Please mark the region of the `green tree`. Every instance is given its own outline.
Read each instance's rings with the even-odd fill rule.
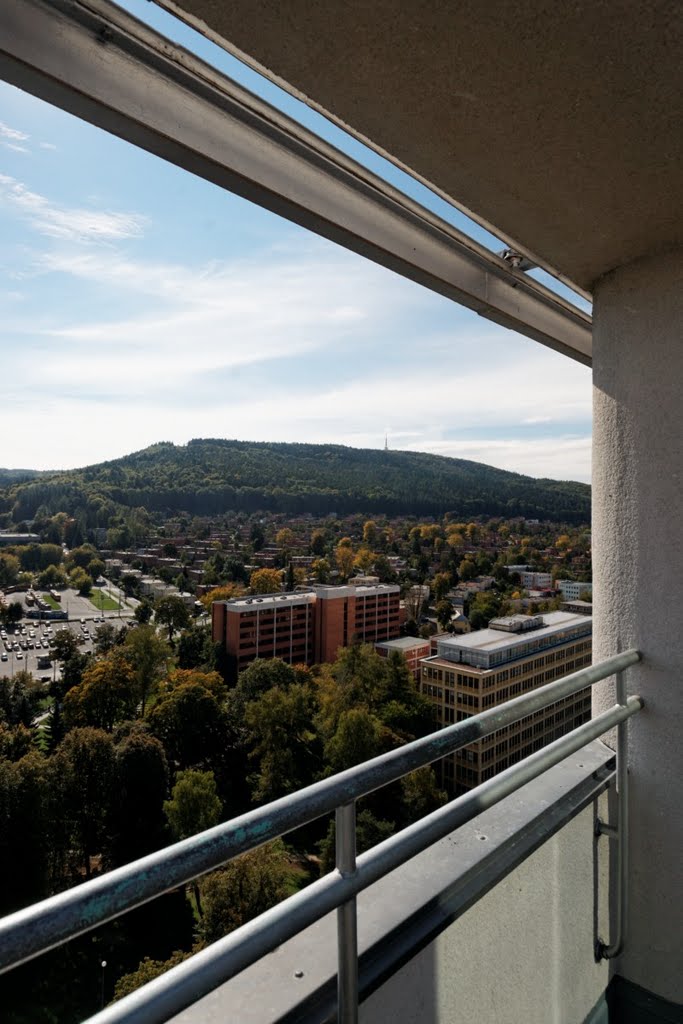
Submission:
[[[391,836],[395,830],[395,822],[377,818],[368,808],[359,811],[357,816],[356,829],[356,845],[358,854],[365,852]],[[334,817],[328,828],[327,836],[319,843],[321,874],[325,874],[333,870],[335,866],[335,853],[336,833]]]
[[[204,911],[198,930],[199,937],[203,943],[210,944],[282,901],[288,894],[288,885],[291,872],[285,847],[281,840],[276,840],[232,860],[223,868],[206,876],[200,883]]]
[[[191,620],[189,612],[180,596],[172,595],[160,599],[155,606],[155,621],[168,627],[168,643],[172,643],[174,633],[188,626]]]
[[[6,677],[0,678],[0,722],[4,721],[11,726],[22,725],[26,727],[30,727],[37,712],[43,693],[40,685],[31,674],[25,671],[19,671],[12,678]]]
[[[168,767],[162,743],[145,731],[141,722],[136,724],[117,740],[115,748],[117,783],[117,800],[115,804],[112,826],[113,836],[112,844],[115,864],[124,864],[143,856],[163,845],[164,805],[168,783]]]
[[[51,789],[47,760],[34,750],[15,762],[0,757],[0,870],[5,883],[0,889],[0,916],[39,900],[49,894],[50,854],[55,852],[52,848],[52,832],[53,810],[51,802]]]
[[[93,583],[92,579],[85,570],[78,566],[69,573],[69,582],[72,587],[77,590],[79,594],[85,596],[89,595],[92,589]]]
[[[317,583],[324,584],[328,582],[329,580],[331,568],[329,562],[326,558],[320,557],[314,560],[311,567]]]
[[[178,773],[170,799],[164,802],[163,809],[171,832],[175,840],[181,840],[195,835],[212,827],[220,822],[222,814],[222,806],[217,790],[213,771],[184,770]]]
[[[250,533],[250,539],[254,551],[258,551],[263,548],[265,541],[265,535],[263,529],[260,524],[256,523],[252,526]]]
[[[487,627],[490,620],[500,614],[501,600],[500,595],[491,590],[477,593],[470,602],[467,614],[470,624],[472,630],[479,630]]]
[[[277,658],[270,659],[256,659],[240,672],[236,690],[237,698],[244,701],[254,700],[273,688],[285,690],[299,681],[303,681],[300,670]]]
[[[84,871],[87,879],[91,877],[92,859],[97,853],[108,853],[109,823],[117,792],[117,776],[113,741],[108,733],[92,728],[76,728],[67,733],[51,760],[54,790],[58,797],[61,816],[69,845],[78,864]]]
[[[63,662],[73,655],[78,653],[78,645],[74,633],[67,629],[60,629],[56,634],[53,641],[53,656],[58,662]]]
[[[194,766],[211,766],[223,762],[232,744],[230,723],[225,709],[205,687],[197,684],[185,684],[177,687],[160,697],[150,712],[148,718],[150,730],[162,743],[170,761],[181,770]]]
[[[212,671],[216,669],[218,664],[218,656],[217,645],[213,642],[210,624],[194,624],[183,630],[179,638],[177,646],[177,663],[180,669],[192,669],[197,668]]]
[[[8,553],[0,552],[0,588],[6,588],[12,586],[16,583],[20,568],[20,563],[17,557]]]
[[[69,569],[79,567],[85,570],[92,559],[97,557],[97,550],[90,544],[84,544],[80,546],[71,547],[66,561]]]
[[[54,753],[64,737],[66,731],[63,720],[62,711],[62,705],[60,701],[55,699],[50,707],[43,732],[44,749],[49,754]]]
[[[326,763],[333,774],[372,758],[385,751],[385,738],[380,721],[365,708],[353,708],[342,713],[333,736],[325,745],[324,755]]]
[[[145,957],[135,970],[120,977],[115,986],[114,1001],[118,1001],[144,985],[165,973],[193,955],[193,951],[176,950],[167,960],[163,961]]]
[[[320,529],[312,530],[310,541],[310,549],[312,554],[321,557],[325,554],[327,542],[327,539],[325,531]]]
[[[20,561],[22,569],[28,572],[37,572],[45,569],[49,566],[56,566],[60,564],[62,560],[62,551],[61,546],[54,544],[31,544],[20,549]]]
[[[313,781],[315,771],[319,762],[313,718],[315,703],[309,686],[295,684],[286,689],[272,688],[246,705],[244,716],[250,758],[258,763],[258,769],[250,780],[253,799],[258,802],[267,802],[299,789]]]
[[[121,642],[119,631],[113,623],[105,622],[96,629],[94,635],[94,650],[99,655],[103,655],[108,653]]]
[[[86,567],[87,572],[91,579],[95,580],[104,575],[106,568],[104,561],[99,558],[93,558],[88,563]]]
[[[6,625],[11,625],[19,622],[23,615],[23,608],[21,603],[17,601],[6,603],[0,600],[0,620]]]
[[[144,718],[148,697],[153,693],[164,674],[170,659],[170,649],[151,625],[139,625],[128,633],[125,642],[124,648],[134,669],[136,684],[137,698],[141,706],[141,713]]]
[[[429,766],[425,766],[412,772],[401,780],[401,787],[407,823],[416,821],[442,806],[449,800],[446,792],[438,787],[434,770]]]
[[[170,798],[163,806],[170,830],[176,840],[188,838],[206,830],[219,823],[222,815],[222,805],[217,792],[214,774],[210,771],[187,770],[179,773]],[[200,919],[203,913],[202,891],[198,881],[194,879],[192,886]]]
[[[383,583],[392,583],[396,581],[397,577],[387,557],[383,553],[375,556],[373,572],[379,579]]]
[[[449,573],[441,572],[435,575],[432,585],[432,587],[434,598],[437,603],[445,599],[451,585],[451,578]]]
[[[85,668],[81,682],[66,693],[64,700],[64,720],[67,728],[78,726],[91,726],[111,733],[116,723],[132,717],[135,713],[136,699],[136,681],[134,669],[121,648],[116,648]]]
[[[44,590],[49,590],[57,588],[64,588],[67,584],[67,578],[62,566],[48,565],[48,567],[38,574],[37,585]]]
[[[140,602],[134,609],[134,619],[141,625],[147,625],[150,621],[154,612],[154,607],[152,603],[145,599]]]
[[[454,613],[454,607],[451,601],[447,599],[443,599],[437,603],[435,610],[438,624],[442,630],[446,630],[450,624]]]
[[[478,574],[476,566],[472,560],[468,558],[461,561],[458,571],[459,579],[464,582],[466,582],[474,580]]]

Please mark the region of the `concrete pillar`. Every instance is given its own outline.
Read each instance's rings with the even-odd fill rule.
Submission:
[[[596,288],[594,299],[594,420],[593,465],[594,653],[596,661],[633,646],[643,651],[644,663],[628,672],[629,691],[643,695],[647,708],[630,723],[631,832],[629,924],[625,950],[615,967],[619,975],[669,1001],[683,1003],[683,916],[680,909],[683,890],[683,552],[683,248],[634,262],[607,275]],[[613,685],[607,682],[594,693],[594,714],[614,703]]]

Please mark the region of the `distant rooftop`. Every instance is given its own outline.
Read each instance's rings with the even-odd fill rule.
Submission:
[[[295,592],[252,595],[216,602],[216,604],[222,604],[234,609],[247,609],[254,610],[264,607],[272,607],[281,603],[296,604],[305,604],[312,603],[316,598],[312,590],[305,592]]]
[[[0,545],[24,545],[39,542],[40,538],[39,534],[33,533],[22,533],[0,532]]]
[[[406,651],[425,646],[429,647],[430,640],[418,637],[405,636],[395,639],[375,644],[375,647],[390,650],[395,650]]]
[[[520,632],[508,632],[504,628],[488,628],[438,641],[437,646],[438,657],[453,662],[486,668],[523,657],[538,650],[546,649],[579,636],[588,635],[592,632],[592,617],[569,611],[556,611],[540,616],[513,616],[499,622],[513,622],[524,618],[533,626]]]

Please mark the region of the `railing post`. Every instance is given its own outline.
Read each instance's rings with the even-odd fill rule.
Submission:
[[[615,841],[616,849],[616,862],[617,896],[615,913],[613,942],[609,943],[598,941],[595,959],[612,959],[619,956],[623,948],[627,922],[628,908],[628,870],[629,812],[628,785],[628,750],[627,737],[628,719],[617,725],[616,779],[617,791],[617,824],[616,829],[601,823],[599,831]],[[616,674],[616,702],[623,707],[626,703],[626,685],[623,671]]]
[[[355,896],[337,909],[338,979],[337,987],[338,997],[337,1024],[356,1024],[358,1017],[358,969],[356,896]],[[345,876],[354,874],[356,869],[356,803],[354,802],[336,808],[335,818],[336,848],[336,867],[340,874]]]

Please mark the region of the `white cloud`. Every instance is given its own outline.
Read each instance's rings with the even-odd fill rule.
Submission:
[[[0,122],[0,138],[7,139],[19,142],[28,140],[30,136],[24,132],[11,128],[2,122]]]
[[[407,289],[398,277],[325,246],[311,246],[296,253],[263,253],[258,260],[217,263],[198,268],[129,260],[113,252],[46,253],[37,263],[41,271],[60,271],[121,296],[121,306],[128,309],[132,300],[144,309],[134,317],[56,324],[46,328],[26,320],[23,332],[42,339],[39,374],[56,385],[98,393],[105,386],[150,397],[173,389],[188,402],[197,376],[276,359],[285,360],[325,347],[338,352],[365,332],[397,329],[402,312],[420,307],[423,292]]]
[[[39,143],[40,148],[45,150],[56,151],[58,147],[52,143],[43,141]]]
[[[233,437],[252,440],[278,440],[346,444],[356,447],[383,448],[385,434],[379,426],[356,414],[356,410],[346,410],[346,418],[336,423],[298,420],[295,401],[274,401],[268,417],[263,416],[264,406],[213,402],[197,409],[146,402],[142,404],[133,396],[111,405],[91,398],[75,403],[64,397],[47,398],[35,404],[31,416],[31,437],[25,431],[25,401],[17,394],[15,405],[2,411],[5,427],[14,438],[12,452],[13,464],[50,469],[74,467],[121,456],[163,439],[183,444],[191,437]],[[591,436],[538,437],[524,442],[502,439],[441,440],[416,432],[413,440],[388,438],[390,447],[467,459],[535,477],[590,481]],[[34,437],[46,438],[37,454]]]
[[[32,191],[23,183],[8,175],[0,174],[0,204],[4,203],[29,222],[30,226],[42,235],[71,242],[111,241],[140,236],[146,219],[135,213],[119,213],[70,207],[52,203],[46,197]]]
[[[537,437],[530,440],[507,440],[423,441],[418,450],[432,452],[436,454],[480,462],[503,469],[536,477],[547,477],[553,479],[590,481],[591,453],[591,436],[569,437]]]
[[[32,270],[42,276],[62,274],[66,301],[5,322],[5,333],[17,336],[11,385],[3,394],[3,430],[14,438],[13,463],[42,468],[82,465],[123,454],[164,438],[179,443],[202,436],[336,443],[382,448],[386,429],[390,446],[457,456],[532,475],[585,480],[590,475],[590,370],[447,304],[397,276],[326,243],[312,242],[295,248],[280,241],[254,258],[194,265],[131,258],[110,245],[84,248],[59,245],[35,258]],[[115,214],[59,206],[8,176],[0,175],[0,197],[39,231],[60,241],[114,241],[141,233],[143,220],[135,214]],[[254,369],[271,361],[283,372],[274,385],[261,385]],[[35,437],[50,438],[37,459]],[[309,374],[308,357],[317,359],[318,377]],[[108,315],[93,314],[101,294]],[[31,406],[31,432],[24,431],[27,407]],[[521,428],[530,440],[510,440]],[[320,367],[329,352],[329,370]]]
[[[3,142],[4,149],[5,148],[16,152],[28,154],[30,151],[27,147],[23,146],[13,143],[7,142]]]

